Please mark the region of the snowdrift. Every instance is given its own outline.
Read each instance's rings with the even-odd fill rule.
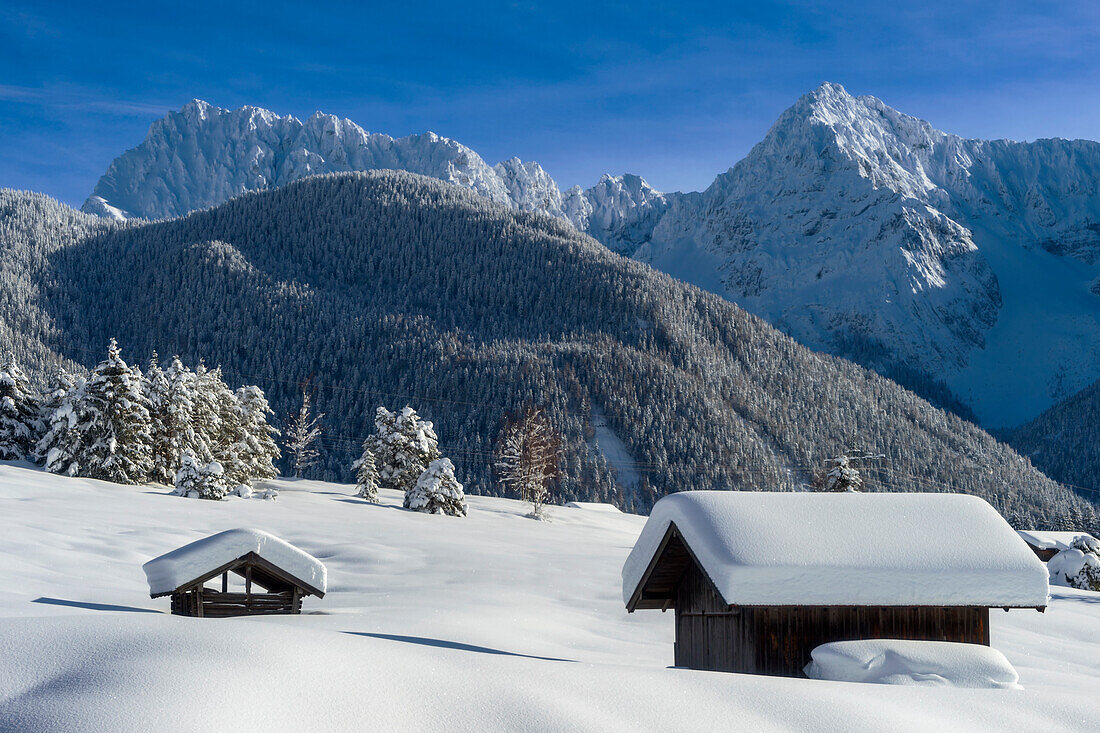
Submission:
[[[812,660],[804,672],[812,679],[902,685],[950,686],[972,688],[1018,689],[1019,675],[1000,651],[980,645],[945,642],[897,640],[882,639],[835,642],[822,645],[812,651]]]

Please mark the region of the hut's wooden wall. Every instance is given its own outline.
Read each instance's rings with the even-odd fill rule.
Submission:
[[[748,606],[728,608],[710,582],[694,562],[685,571],[677,592],[675,662],[677,666],[699,669],[801,677],[812,650],[818,645],[834,641],[881,638],[964,642],[989,645],[988,608],[911,606],[897,607],[854,606]]]
[[[178,615],[212,617],[227,617],[247,615],[286,614],[297,614],[301,612],[302,604],[302,593],[293,591],[274,593],[224,593],[203,587],[201,595],[198,590],[176,593],[171,596],[171,612]]]

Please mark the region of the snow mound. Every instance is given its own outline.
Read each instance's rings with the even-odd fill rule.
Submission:
[[[850,493],[841,494],[716,491],[690,491],[670,495],[658,501],[622,570],[624,602],[629,602],[672,523],[727,603],[743,605],[931,605],[1009,607],[1046,607],[1049,588],[1046,568],[994,508],[978,497],[960,494]]]
[[[1047,565],[1051,584],[1069,587],[1085,587],[1076,585],[1072,579],[1077,578],[1088,566],[1094,575],[1100,574],[1100,558],[1095,552],[1084,552],[1075,546],[1067,549],[1060,551],[1048,561]]]
[[[943,686],[973,688],[1020,689],[1018,673],[1001,652],[983,645],[948,642],[878,639],[827,643],[815,648],[805,672],[811,679],[900,685]]]
[[[569,508],[578,509],[589,511],[594,511],[621,514],[621,510],[617,507],[611,504],[602,502],[582,502],[570,501],[565,506]]]
[[[238,528],[224,531],[196,541],[147,562],[142,566],[148,581],[151,597],[165,595],[215,569],[248,553],[253,552],[323,593],[327,591],[327,568],[320,560],[277,537],[261,530]]]

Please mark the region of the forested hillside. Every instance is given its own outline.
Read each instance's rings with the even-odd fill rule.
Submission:
[[[1003,438],[1038,467],[1056,480],[1074,485],[1079,492],[1088,497],[1100,498],[1100,381],[1050,408],[1033,420],[1016,429],[1004,432]]]
[[[227,381],[262,385],[280,416],[293,408],[299,380],[312,376],[327,429],[321,476],[351,479],[349,465],[372,426],[375,407],[412,405],[431,420],[469,493],[499,494],[488,465],[503,415],[527,401],[542,403],[565,440],[560,499],[610,500],[643,512],[665,492],[702,488],[791,489],[807,483],[824,459],[855,446],[887,455],[871,471],[870,489],[966,491],[986,497],[1017,522],[1037,526],[1097,526],[1094,507],[1043,476],[1024,459],[971,424],[933,407],[895,384],[851,363],[812,352],[727,301],[612,253],[559,219],[509,210],[457,187],[403,172],[327,175],[244,196],[180,219],[152,223],[99,221],[41,196],[9,191],[0,193],[4,326],[0,336],[25,364],[43,366],[59,355],[90,365],[98,361],[110,336],[117,337],[133,362],[155,351],[222,367]]]

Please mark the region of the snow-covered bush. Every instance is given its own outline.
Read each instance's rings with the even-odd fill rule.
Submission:
[[[467,506],[464,500],[463,485],[456,480],[453,463],[448,458],[440,458],[433,461],[419,477],[415,485],[405,494],[404,507],[417,511],[435,514],[445,514],[453,516],[466,516]]]
[[[438,440],[432,422],[421,419],[414,409],[408,406],[396,414],[381,406],[376,410],[375,423],[375,432],[363,446],[373,452],[379,474],[379,482],[382,487],[408,492],[414,487],[422,473],[428,468],[430,463],[441,456],[438,446]]]
[[[216,461],[203,464],[196,460],[195,456],[189,451],[185,451],[180,457],[178,470],[174,480],[174,494],[186,497],[215,500],[221,500],[229,493],[230,485],[226,478],[223,467]]]
[[[1087,590],[1100,591],[1100,542],[1088,535],[1082,535],[1075,538],[1068,549],[1061,551],[1049,560],[1048,567],[1052,583]]]

